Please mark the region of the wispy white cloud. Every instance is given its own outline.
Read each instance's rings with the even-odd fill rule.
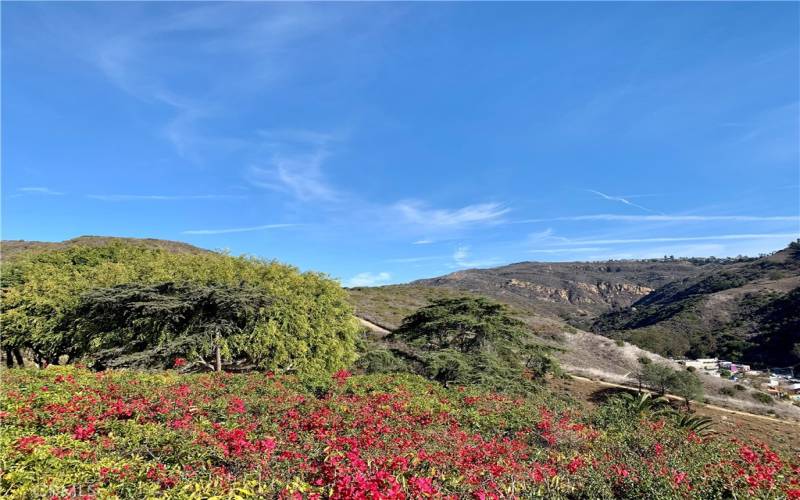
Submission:
[[[394,208],[403,218],[406,222],[425,227],[440,228],[455,228],[477,224],[490,224],[499,222],[503,216],[511,210],[498,203],[486,203],[469,205],[456,209],[438,209],[428,208],[419,201],[412,200],[395,203]]]
[[[182,232],[182,234],[193,235],[204,235],[223,234],[247,232],[293,227],[299,226],[297,224],[269,224],[258,226],[233,228],[215,229],[209,229],[187,230]]]
[[[656,212],[653,210],[638,204],[631,202],[628,198],[617,196],[608,195],[604,193],[594,190],[590,189],[586,191],[596,195],[606,200],[619,202],[624,204],[630,206],[649,212]]]
[[[368,272],[364,272],[356,275],[349,279],[344,285],[348,287],[355,287],[376,286],[386,284],[391,278],[391,274],[387,272],[380,272],[376,273]]]
[[[418,245],[425,245],[434,243],[434,240],[426,239],[422,239],[415,241],[411,244]]]
[[[233,4],[196,4],[178,9],[167,9],[156,19],[137,18],[137,10],[131,9],[131,17],[121,16],[126,22],[95,23],[77,28],[79,20],[69,19],[74,23],[52,20],[70,26],[74,52],[87,59],[117,88],[142,101],[163,106],[169,113],[160,128],[161,135],[173,145],[179,155],[197,162],[205,161],[210,154],[227,155],[234,150],[247,149],[253,146],[249,137],[227,137],[214,131],[213,120],[222,116],[229,117],[237,102],[289,81],[306,68],[292,57],[290,48],[308,38],[318,36],[337,37],[344,26],[355,28],[357,33],[368,32],[375,26],[354,11],[330,12],[308,4],[269,4],[257,9],[243,9]],[[223,60],[226,67],[220,71],[205,74],[199,71],[211,58]],[[178,62],[173,56],[175,40],[186,41],[185,54]],[[186,86],[186,78],[197,79],[198,85]]]
[[[191,195],[138,195],[116,194],[91,194],[86,196],[88,198],[103,201],[115,202],[136,201],[174,201],[197,200],[214,200],[237,199],[243,199],[247,197],[240,195],[225,195],[213,194]]]
[[[631,222],[706,222],[719,221],[742,222],[793,222],[800,221],[800,216],[795,215],[769,216],[743,215],[628,215],[606,214],[597,214],[595,215],[583,215],[521,220],[510,222],[516,224],[558,221],[608,221]]]
[[[260,133],[264,140],[262,147],[268,156],[268,160],[249,166],[247,178],[255,186],[289,193],[301,201],[340,201],[343,195],[329,183],[323,172],[323,165],[330,156],[330,144],[335,139],[333,135],[314,131],[268,131]]]
[[[17,190],[18,192],[26,194],[30,194],[50,196],[60,196],[65,194],[64,192],[56,191],[51,189],[47,187],[22,187]]]

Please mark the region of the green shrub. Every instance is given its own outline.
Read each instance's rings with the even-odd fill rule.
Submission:
[[[758,391],[752,391],[752,398],[761,403],[766,404],[770,404],[774,403],[774,399],[771,395]]]
[[[356,367],[363,370],[367,373],[392,373],[410,371],[406,362],[396,356],[390,351],[386,349],[377,349],[368,352],[361,356],[356,363]]]
[[[205,286],[245,287],[257,290],[271,300],[268,317],[257,320],[252,329],[239,336],[238,341],[251,343],[246,349],[259,353],[261,368],[275,371],[290,371],[300,374],[327,374],[347,367],[355,358],[355,343],[359,328],[344,290],[334,281],[319,273],[300,273],[296,268],[275,262],[246,257],[233,257],[217,253],[179,254],[132,244],[114,243],[98,247],[79,246],[17,257],[2,267],[3,294],[0,315],[3,326],[2,347],[7,348],[28,348],[41,363],[53,363],[62,355],[71,353],[82,341],[69,325],[83,297],[92,290],[127,284],[151,285],[167,282]]]
[[[718,392],[722,395],[727,396],[734,396],[736,392],[733,388],[727,387],[721,387]]]

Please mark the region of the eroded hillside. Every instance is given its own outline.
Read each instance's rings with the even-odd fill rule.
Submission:
[[[594,331],[633,342],[650,350],[668,355],[697,357],[713,355],[742,360],[762,365],[785,366],[800,363],[800,245],[794,244],[780,252],[752,261],[732,263],[715,270],[706,270],[697,275],[668,283],[627,307],[606,313],[597,319],[593,326]]]

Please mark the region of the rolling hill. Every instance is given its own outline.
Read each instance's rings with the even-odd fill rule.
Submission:
[[[164,249],[171,252],[180,253],[202,253],[210,251],[182,242],[149,238],[138,238],[84,235],[60,242],[53,242],[22,240],[3,240],[0,244],[0,259],[6,260],[22,253],[31,252],[38,252],[74,246],[84,246],[97,247],[106,245],[113,242],[128,243],[146,246],[146,247]]]
[[[702,272],[703,268],[715,269],[719,266],[715,261],[698,259],[690,260],[663,259],[665,260],[551,263],[531,262],[518,263],[491,269],[473,269],[455,272],[441,277],[416,281],[411,284],[426,287],[441,287],[482,294],[513,304],[535,309],[540,314],[558,317],[578,327],[589,327],[594,317],[611,309],[627,306],[647,295],[655,289],[672,281],[694,276]]]
[[[559,336],[552,332],[589,331],[618,340],[624,340],[650,351],[666,356],[698,356],[715,355],[764,366],[790,366],[800,361],[800,246],[794,243],[773,255],[756,258],[714,259],[660,259],[656,260],[561,263],[526,262],[490,269],[472,269],[401,285],[372,288],[357,288],[350,291],[352,300],[361,315],[390,329],[397,326],[404,315],[438,296],[463,293],[487,296],[509,304],[540,334],[546,337]],[[592,337],[583,359],[596,359]],[[608,367],[609,363],[599,358],[587,364]]]
[[[626,307],[608,312],[598,317],[591,328],[596,332],[627,340],[653,351],[668,355],[697,357],[716,355],[761,365],[784,366],[800,363],[800,245],[794,243],[784,250],[755,260],[731,263],[713,271],[706,270],[696,275],[670,282]]]

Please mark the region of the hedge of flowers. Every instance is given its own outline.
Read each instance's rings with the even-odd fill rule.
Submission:
[[[193,498],[514,498],[800,498],[800,466],[796,457],[779,456],[762,444],[734,442],[720,437],[699,436],[676,426],[668,417],[639,418],[621,413],[618,407],[585,414],[545,391],[523,398],[443,387],[411,375],[352,376],[346,372],[336,373],[327,390],[307,391],[296,379],[259,373],[182,375],[177,373],[92,372],[78,368],[52,367],[44,370],[8,370],[2,373],[0,452],[0,496],[15,498],[135,498],[160,497]]]

